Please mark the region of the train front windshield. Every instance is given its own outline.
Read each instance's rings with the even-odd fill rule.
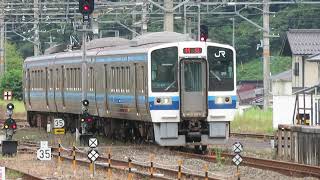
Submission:
[[[209,91],[233,91],[234,89],[234,68],[233,52],[231,49],[219,47],[210,46],[208,47],[207,56],[209,67],[209,73],[208,71],[209,79]]]
[[[168,47],[170,48],[165,48],[156,50],[151,53],[151,69],[152,91],[155,92],[177,92],[178,90],[177,76],[178,76],[177,68],[178,64],[178,48],[176,47]]]

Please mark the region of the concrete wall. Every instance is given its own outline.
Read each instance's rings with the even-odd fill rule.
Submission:
[[[304,79],[305,83],[305,87],[311,87],[315,85],[318,85],[320,81],[320,66],[318,63],[314,62],[310,62],[306,60],[302,60],[302,56],[293,56],[292,59],[292,86],[295,87],[303,87],[302,81],[303,75],[303,61],[304,63],[304,74],[305,78]],[[294,75],[295,63],[299,63],[299,74],[298,76]]]
[[[291,95],[292,93],[292,82],[290,81],[272,81],[272,95]]]
[[[295,100],[295,96],[273,96],[273,128],[276,129],[277,129],[279,124],[292,124],[292,120],[294,109]]]
[[[288,96],[282,95],[284,96],[273,96],[273,128],[278,128],[278,124],[293,124],[292,118],[293,118],[294,109],[296,96],[294,95]],[[307,108],[311,108],[311,97],[308,95],[306,95],[305,100],[305,107]],[[303,108],[303,95],[299,95],[299,104],[300,108]],[[313,112],[313,116],[315,120],[315,113],[316,111],[314,106]],[[306,114],[310,114],[311,117],[311,112],[310,110],[306,110]],[[299,110],[300,114],[303,114],[303,110]],[[315,103],[315,102],[316,101],[312,102]]]
[[[305,86],[307,87],[311,87],[319,84],[319,64],[315,62],[313,62],[305,61]]]

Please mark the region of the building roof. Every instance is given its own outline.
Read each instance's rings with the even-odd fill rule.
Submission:
[[[282,72],[278,74],[271,76],[270,80],[271,79],[273,81],[287,81],[291,82],[292,80],[292,70],[288,70],[283,72]]]
[[[314,62],[320,62],[320,53],[318,54],[316,54],[308,57],[307,60],[307,61]]]
[[[290,29],[286,34],[286,38],[284,42],[281,50],[281,54],[284,55],[312,55],[320,53],[320,29]]]

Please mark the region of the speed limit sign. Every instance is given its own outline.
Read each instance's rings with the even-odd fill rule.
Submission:
[[[41,149],[37,150],[37,159],[38,159],[42,161],[43,160],[51,160],[51,148],[39,148]]]
[[[54,128],[63,128],[65,124],[64,120],[62,119],[54,119],[53,129]]]

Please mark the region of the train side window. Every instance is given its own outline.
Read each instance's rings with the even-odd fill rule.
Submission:
[[[63,66],[61,67],[62,71],[61,78],[62,81],[61,86],[61,90],[63,91],[65,87],[64,85],[65,83],[65,79],[66,81],[65,76],[65,70]]]
[[[111,67],[111,76],[110,74],[111,79],[110,77],[111,82],[110,86],[111,92],[114,92],[114,79],[115,81],[114,74],[114,67]]]
[[[107,80],[108,76],[107,71],[108,73],[107,69],[107,65],[105,63],[104,68],[105,82],[104,81],[105,85],[105,89],[107,90],[108,86],[108,78]]]
[[[76,91],[76,69],[74,68],[72,69],[72,73],[73,79],[72,77],[73,85],[73,90]]]
[[[78,74],[78,68],[75,68],[74,71],[74,87],[76,91],[80,90],[78,88],[78,77],[79,79]]]
[[[39,75],[40,78],[39,83],[40,81],[39,85],[38,89],[39,88],[38,90],[42,90],[43,82],[43,77],[42,70],[39,70],[40,77]]]
[[[125,87],[125,78],[124,80],[125,77],[124,72],[125,74],[124,67],[121,67],[121,72],[120,70],[121,78],[121,88],[120,92],[122,92],[123,94]]]
[[[38,74],[36,69],[34,72],[35,83],[34,81],[34,90],[37,90],[37,85],[39,81],[38,80],[38,75],[37,77]]]
[[[145,67],[141,66],[141,79],[142,77],[141,82],[141,93],[144,93],[145,82],[144,75],[144,68]]]
[[[82,90],[82,73],[80,68],[78,68],[79,84],[79,90]]]
[[[116,66],[115,71],[115,81],[114,85],[115,89],[115,92],[118,92],[118,69]]]
[[[131,86],[130,75],[130,67],[128,67],[130,66],[126,67],[127,75],[126,73],[127,79],[127,83],[126,81],[127,87],[127,93],[131,92],[130,91]]]
[[[120,88],[119,89],[120,81],[120,75],[118,74],[120,74],[119,70],[120,72],[119,67],[116,67],[116,81],[115,85],[116,89],[116,92],[119,92]]]
[[[94,74],[94,70],[95,69],[91,68],[92,74],[92,91],[96,90],[95,89],[95,85],[94,76],[95,78]]]
[[[33,79],[32,81],[33,75],[33,71],[31,71],[30,78],[30,82],[29,80],[30,84],[30,89],[33,90]]]
[[[55,84],[55,89],[58,90],[59,90],[59,86],[58,85],[60,81],[58,80],[60,80],[59,75],[59,70],[57,67],[56,72],[56,78],[57,80]]]

